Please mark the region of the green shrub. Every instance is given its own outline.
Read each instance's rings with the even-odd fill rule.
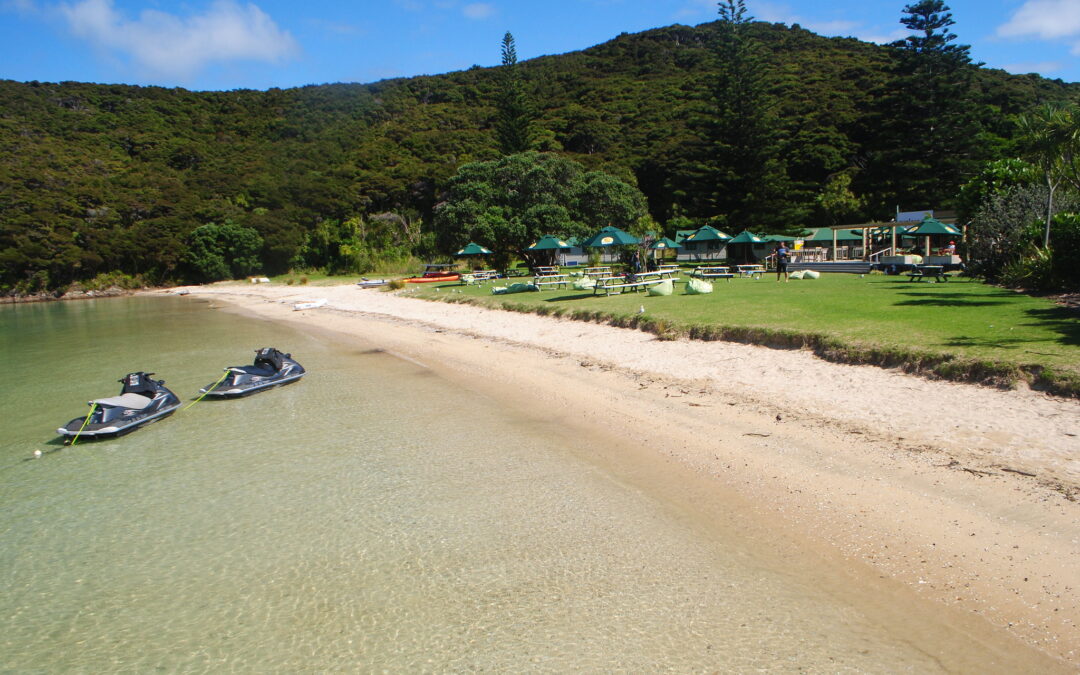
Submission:
[[[1051,279],[1055,287],[1061,290],[1075,290],[1080,289],[1080,224],[1080,213],[1064,213],[1055,216],[1051,236],[1051,259],[1049,264]]]

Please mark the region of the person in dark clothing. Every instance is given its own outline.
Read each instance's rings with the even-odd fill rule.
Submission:
[[[779,282],[781,274],[783,274],[785,282],[789,280],[788,273],[789,251],[786,242],[781,241],[774,250],[776,256],[777,272],[777,282]]]

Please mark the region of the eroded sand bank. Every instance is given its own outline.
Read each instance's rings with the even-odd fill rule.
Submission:
[[[910,587],[922,596],[976,616],[1072,666],[1080,665],[1080,411],[1080,403],[1025,390],[1009,391],[923,379],[873,367],[830,364],[808,353],[717,342],[663,341],[639,331],[445,303],[433,303],[351,285],[313,288],[225,285],[187,288],[192,297],[218,299],[271,319],[299,322],[348,334],[374,337],[389,350],[436,367],[515,405],[538,406],[563,419],[603,427],[612,435],[686,467],[745,499],[748,507],[783,531]],[[325,307],[294,312],[293,303],[326,297]]]

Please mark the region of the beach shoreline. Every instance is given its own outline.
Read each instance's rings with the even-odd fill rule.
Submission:
[[[998,630],[1067,664],[1080,665],[1080,505],[1075,500],[1080,491],[1080,402],[1025,390],[1009,391],[924,379],[876,367],[827,363],[804,352],[738,344],[664,341],[638,331],[455,304],[429,302],[354,286],[301,287],[223,285],[184,288],[192,299],[217,300],[260,317],[371,337],[398,355],[427,364],[514,405],[540,407],[557,417],[605,428],[616,445],[621,438],[700,475],[713,485],[740,496],[759,516],[849,562],[893,580],[952,610],[977,616]],[[294,303],[326,297],[325,307],[294,312]]]

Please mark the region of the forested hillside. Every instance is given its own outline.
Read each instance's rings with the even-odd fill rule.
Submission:
[[[347,223],[355,243],[376,258],[381,250],[436,254],[432,212],[461,164],[501,156],[494,131],[498,68],[473,68],[467,71],[366,84],[333,84],[286,90],[211,92],[115,85],[0,82],[0,291],[33,292],[112,271],[141,275],[153,283],[192,277],[185,259],[192,230],[208,224],[233,224],[259,232],[261,271],[271,274],[295,266],[327,266],[336,232]],[[888,151],[905,142],[889,118],[901,109],[896,103],[921,92],[897,90],[889,49],[851,39],[824,38],[797,27],[755,23],[749,26],[763,48],[782,157],[789,181],[783,204],[767,207],[754,222],[728,222],[726,213],[711,213],[694,196],[693,166],[717,63],[709,44],[717,24],[669,27],[617,38],[584,51],[529,60],[517,66],[536,111],[536,148],[558,153],[636,184],[647,197],[650,213],[661,229],[709,221],[730,229],[813,226],[838,219],[886,218],[895,208],[948,207],[962,174],[945,179],[940,198],[898,178]],[[1076,99],[1077,85],[974,68],[966,111],[979,131],[974,154],[958,159],[975,164],[1012,154],[1012,118],[1042,102]],[[833,176],[847,175],[858,206],[842,214],[825,209],[817,198]]]

